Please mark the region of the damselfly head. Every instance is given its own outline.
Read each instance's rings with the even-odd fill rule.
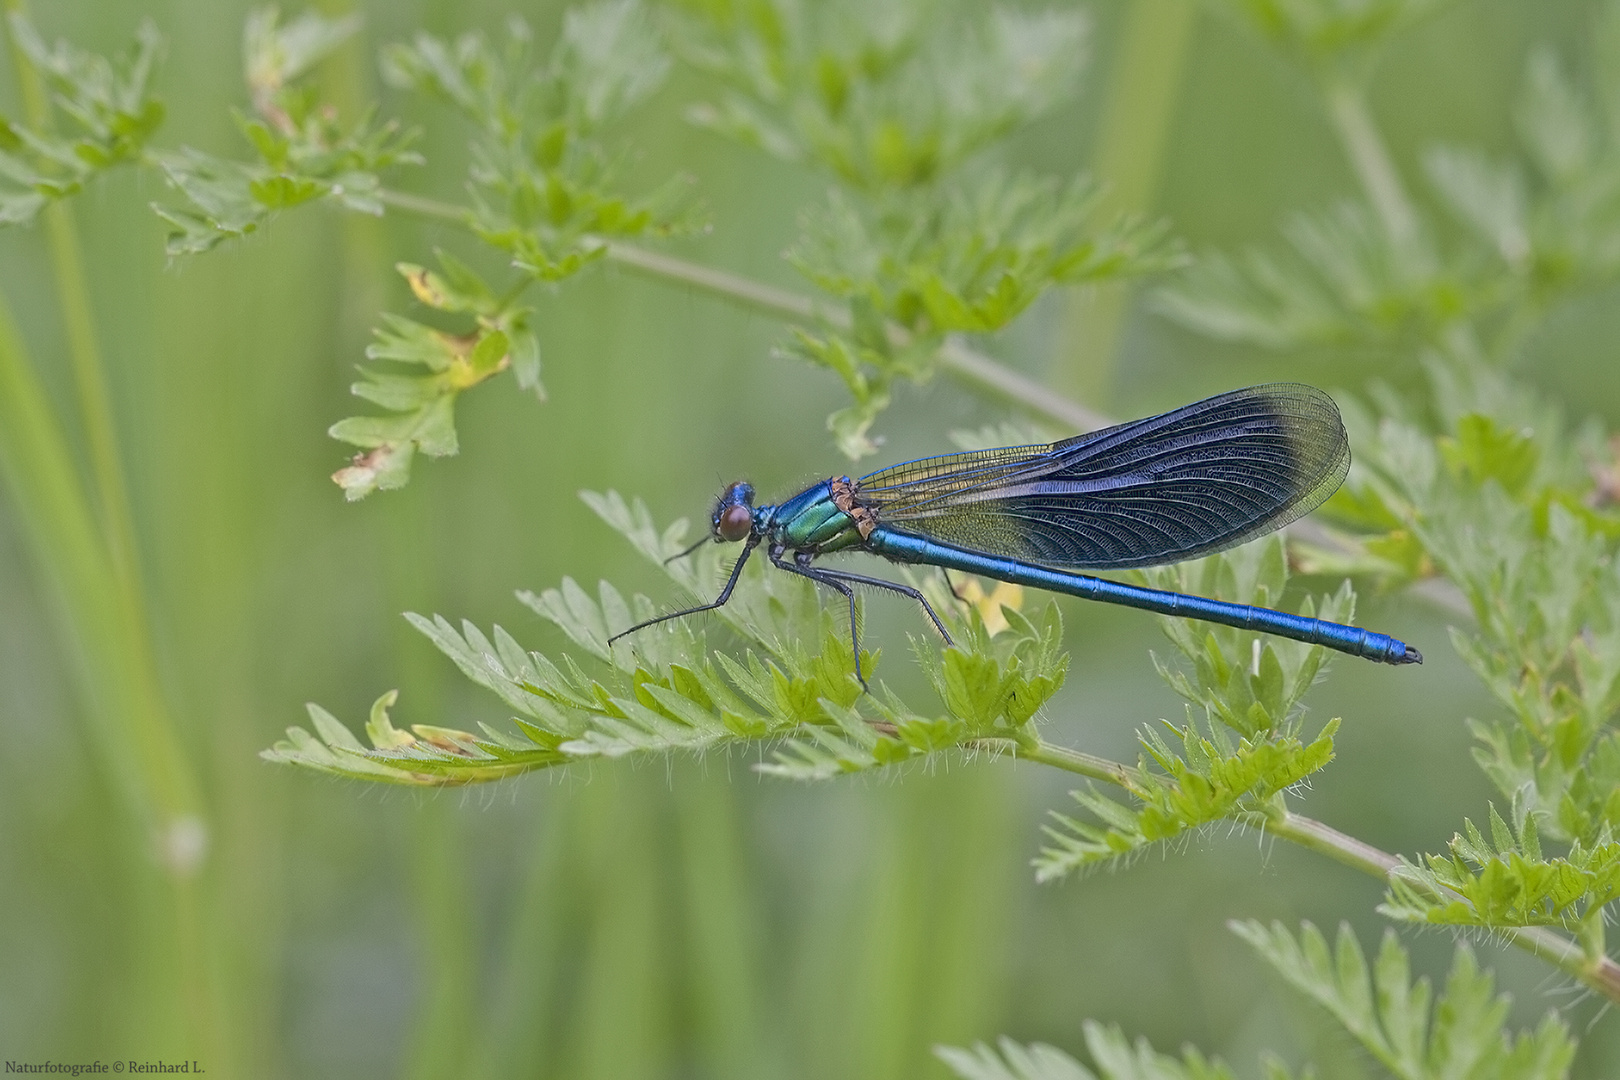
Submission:
[[[753,516],[752,501],[755,492],[751,485],[745,482],[737,482],[728,486],[721,494],[716,504],[712,518],[714,535],[719,541],[734,542],[745,539],[751,533]]]

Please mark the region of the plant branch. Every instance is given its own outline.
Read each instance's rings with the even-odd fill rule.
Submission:
[[[977,740],[972,745],[977,748],[1009,752],[1016,758],[1038,762],[1127,789],[1139,772],[1137,768],[1084,752],[1051,744],[1036,736],[1024,740],[1002,739]]]
[[[1282,809],[1275,813],[1249,813],[1239,818],[1240,823],[1270,833],[1386,882],[1402,862],[1395,856],[1311,818]],[[1543,927],[1504,927],[1494,931],[1509,942],[1554,965],[1609,1000],[1620,1003],[1620,965],[1606,955],[1589,956],[1575,942]],[[1090,754],[1052,745],[1034,736],[1027,740],[981,740],[973,745],[1010,752],[1017,756],[1128,789],[1138,769]]]
[[[851,330],[851,319],[846,309],[817,302],[814,298],[766,285],[730,273],[622,243],[609,244],[608,258],[621,266],[668,281],[679,282],[768,313],[807,321],[816,320],[843,331]],[[979,392],[1014,405],[1040,418],[1085,432],[1109,425],[1109,420],[1093,410],[1069,400],[963,344],[954,335],[946,341],[937,358],[939,366],[958,381]],[[894,326],[889,333],[902,345],[906,338],[904,331]]]
[[[380,189],[374,193],[377,200],[387,206],[418,216],[465,224],[470,220],[471,213],[467,208],[454,204],[389,189]]]

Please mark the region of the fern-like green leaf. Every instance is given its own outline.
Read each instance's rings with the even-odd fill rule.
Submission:
[[[1093,788],[1072,793],[1088,817],[1055,814],[1045,831],[1050,842],[1035,860],[1038,880],[1050,880],[1124,857],[1219,820],[1258,820],[1280,808],[1280,795],[1331,763],[1338,720],[1330,720],[1309,740],[1303,738],[1301,700],[1319,675],[1327,651],[1321,647],[1167,617],[1160,623],[1187,665],[1179,666],[1155,658],[1162,679],[1189,703],[1187,723],[1143,733],[1140,767],[1125,778],[1128,804]],[[1143,579],[1158,588],[1276,607],[1287,582],[1287,567],[1282,539],[1274,536],[1212,558],[1147,572]],[[1349,621],[1355,600],[1347,582],[1336,595],[1305,603],[1305,611],[1338,621]]]
[[[1039,1043],[1025,1045],[1003,1037],[994,1048],[980,1042],[970,1049],[942,1046],[935,1048],[935,1053],[960,1080],[1235,1080],[1235,1074],[1218,1059],[1207,1059],[1195,1049],[1187,1048],[1180,1059],[1157,1052],[1142,1038],[1133,1044],[1118,1027],[1087,1021],[1083,1029],[1088,1052],[1095,1064],[1095,1072],[1058,1048]],[[1289,1073],[1274,1059],[1267,1061],[1267,1080],[1288,1080]]]
[[[362,378],[350,392],[390,411],[394,415],[349,417],[336,423],[328,431],[333,438],[364,448],[332,477],[352,502],[377,490],[396,489],[408,482],[410,465],[417,451],[435,457],[455,454],[458,448],[453,409],[460,394],[511,367],[520,385],[540,393],[538,341],[528,323],[530,309],[497,297],[476,271],[447,253],[439,251],[440,273],[404,262],[397,267],[421,303],[446,313],[472,313],[474,321],[465,334],[451,334],[397,315],[386,314],[366,357],[397,366],[392,369],[361,368]],[[418,371],[400,371],[398,365],[413,367]]]
[[[696,122],[790,161],[816,164],[856,189],[870,192],[919,188],[936,181],[996,139],[1042,115],[1072,92],[1085,57],[1086,20],[1075,11],[1028,11],[998,4],[974,10],[962,20],[939,18],[932,5],[917,0],[881,5],[853,1],[774,0],[765,4],[684,4],[676,40],[685,59],[722,80],[727,90],[721,100],[693,111]]]
[[[1520,803],[1511,824],[1491,808],[1491,840],[1465,818],[1464,832],[1452,837],[1449,856],[1427,856],[1421,865],[1405,861],[1391,878],[1391,889],[1381,911],[1392,918],[1413,922],[1487,927],[1558,926],[1573,930],[1589,919],[1602,919],[1602,907],[1620,897],[1620,844],[1601,835],[1589,846],[1577,839],[1564,857],[1544,857],[1541,851],[1535,817]]]
[[[532,31],[521,19],[511,19],[499,45],[474,31],[452,43],[425,33],[383,51],[383,71],[392,83],[438,98],[458,109],[480,132],[468,181],[475,197],[467,219],[478,237],[509,256],[515,266],[537,279],[554,281],[569,277],[604,255],[610,239],[667,235],[693,226],[681,182],[673,181],[644,196],[621,191],[622,161],[602,140],[603,129],[661,85],[669,65],[649,13],[638,0],[601,0],[566,12],[559,41],[546,62],[533,57]]]
[[[1347,486],[1356,507],[1374,509],[1351,523],[1390,531],[1373,539],[1414,550],[1406,566],[1441,571],[1458,587],[1476,619],[1473,629],[1453,631],[1453,643],[1465,661],[1512,719],[1510,723],[1475,721],[1476,758],[1506,799],[1525,808],[1540,833],[1564,843],[1579,842],[1583,858],[1592,858],[1620,828],[1620,574],[1614,557],[1620,544],[1620,518],[1598,493],[1589,453],[1533,389],[1450,356],[1432,361],[1427,370],[1436,399],[1445,401],[1449,412],[1436,432],[1418,418],[1388,417],[1376,426],[1360,407],[1345,410],[1353,441],[1367,448]]]
[[[409,620],[471,680],[500,698],[517,733],[481,726],[479,732],[421,724],[402,734],[374,715],[367,748],[313,706],[314,734],[296,728],[265,757],[349,776],[419,784],[456,784],[490,780],[589,758],[708,750],[739,741],[777,740],[775,759],[760,771],[796,779],[817,779],[886,766],[990,739],[1000,745],[1021,740],[1037,709],[1060,687],[1067,668],[1055,607],[1033,622],[1014,609],[1000,606],[998,631],[992,634],[980,607],[961,603],[931,582],[935,605],[950,619],[962,647],[935,658],[936,645],[916,645],[942,700],[939,712],[917,712],[874,678],[880,655],[863,649],[860,664],[874,690],[865,694],[856,674],[843,614],[822,608],[809,582],[755,563],[715,619],[744,642],[741,652],[709,650],[701,625],[685,619],[662,623],[610,644],[609,637],[656,613],[647,597],[627,598],[606,582],[593,595],[570,579],[540,593],[520,592],[519,599],[561,631],[584,658],[526,650],[498,626],[489,635],[471,624],[410,614]],[[660,531],[643,506],[610,493],[585,497],[598,514],[690,594],[707,599],[717,592],[727,569],[716,545],[705,545],[685,560],[664,562],[684,547],[684,522]]]
[[[1447,1080],[1459,1076],[1484,1080],[1557,1080],[1567,1075],[1576,1048],[1564,1023],[1551,1012],[1533,1032],[1512,1033],[1505,1028],[1509,998],[1495,995],[1493,976],[1480,970],[1468,946],[1459,944],[1447,983],[1431,1011],[1432,992],[1427,978],[1411,979],[1408,956],[1392,931],[1386,932],[1378,956],[1370,967],[1352,930],[1342,925],[1334,948],[1312,924],[1304,923],[1297,938],[1278,922],[1267,927],[1253,921],[1230,924],[1287,982],[1319,1003],[1391,1073],[1402,1080]]]
[[[49,88],[57,108],[72,122],[73,134],[59,135],[0,117],[0,226],[27,224],[50,202],[76,194],[99,173],[121,164],[140,160],[147,152],[147,143],[165,118],[164,106],[152,93],[149,85],[162,50],[162,39],[151,21],[141,23],[131,50],[114,60],[91,53],[62,40],[48,46],[25,15],[15,10],[8,17],[9,29],[22,61],[32,66]]]
[[[1080,819],[1053,812],[1054,823],[1043,828],[1050,842],[1034,861],[1038,881],[1052,880],[1133,854],[1218,820],[1265,815],[1272,799],[1326,766],[1333,759],[1333,737],[1339,723],[1334,719],[1307,745],[1290,735],[1234,742],[1216,732],[1203,738],[1191,727],[1171,731],[1183,749],[1177,754],[1158,733],[1149,733],[1142,739],[1149,752],[1126,785],[1135,802],[1130,806],[1093,788],[1071,793],[1091,817]],[[1148,767],[1149,757],[1162,772]]]
[[[932,376],[936,354],[948,334],[992,332],[1003,328],[1053,286],[1141,276],[1180,265],[1181,253],[1163,225],[1129,217],[1096,222],[1097,188],[1081,177],[1064,186],[1054,181],[990,171],[969,181],[859,201],[834,190],[824,207],[803,216],[801,238],[787,257],[816,286],[849,305],[850,329],[818,335],[799,329],[784,351],[834,371],[844,382],[854,402],[828,419],[839,448],[856,459],[877,449],[867,430],[888,403],[896,380],[922,381]]]
[[[244,72],[254,111],[251,117],[238,117],[238,125],[258,158],[240,163],[189,149],[159,156],[169,185],[184,199],[183,205],[153,204],[153,211],[175,228],[166,243],[170,255],[197,254],[259,230],[278,212],[324,199],[358,212],[381,215],[380,174],[396,165],[421,163],[409,148],[415,136],[392,121],[377,123],[369,116],[349,127],[342,126],[335,110],[294,84],[354,34],[361,25],[357,17],[329,18],[311,11],[283,24],[274,8],[265,8],[249,16],[244,33]]]

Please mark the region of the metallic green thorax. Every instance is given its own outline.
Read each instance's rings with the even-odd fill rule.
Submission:
[[[826,553],[860,546],[863,538],[854,519],[835,504],[829,481],[815,485],[779,506],[761,506],[755,511],[760,531],[790,550],[817,553]]]

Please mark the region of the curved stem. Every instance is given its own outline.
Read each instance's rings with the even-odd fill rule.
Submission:
[[[767,285],[720,270],[618,242],[608,244],[607,258],[619,265],[658,278],[691,286],[770,314],[808,321],[813,319],[847,332],[852,326],[848,311],[841,306],[824,304],[811,297]],[[1111,421],[1094,411],[1068,399],[965,345],[957,336],[951,336],[935,358],[940,368],[963,384],[983,394],[1017,406],[1034,415],[1069,428],[1088,431],[1107,426]],[[906,333],[895,326],[889,334],[903,343]]]
[[[1384,881],[1401,865],[1400,859],[1322,822],[1281,809],[1275,814],[1248,813],[1235,819],[1251,828],[1258,828]],[[1491,928],[1501,937],[1560,969],[1611,1001],[1620,1002],[1620,965],[1606,955],[1588,956],[1577,943],[1544,927]],[[1138,769],[1084,752],[1051,745],[1034,736],[1026,740],[999,739],[978,741],[984,748],[1010,751],[1017,756],[1129,789]]]
[[[1034,761],[1128,789],[1132,786],[1139,772],[1135,767],[1081,751],[1054,745],[1034,737],[1026,740],[999,739],[975,741],[979,747],[1011,752],[1017,758]]]
[[[374,193],[378,201],[387,206],[419,216],[465,224],[471,218],[471,212],[468,208],[455,204],[390,189],[380,189]]]

